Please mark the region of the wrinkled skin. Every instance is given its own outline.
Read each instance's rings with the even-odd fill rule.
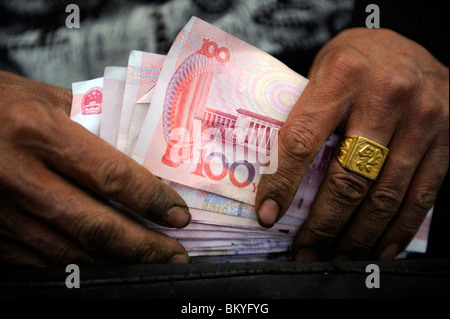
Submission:
[[[390,151],[379,177],[373,181],[344,169],[334,157],[329,166],[326,177],[316,197],[309,216],[297,234],[293,246],[294,257],[298,260],[349,260],[369,258],[392,259],[405,248],[417,232],[427,213],[433,206],[439,189],[448,170],[449,154],[449,70],[420,45],[390,30],[356,28],[343,31],[323,47],[317,56],[309,74],[310,81],[289,116],[279,135],[278,171],[274,174],[263,176],[258,188],[256,203],[260,224],[271,227],[287,210],[305,173],[328,136],[335,131],[344,136],[359,135],[388,147]]]
[[[123,262],[134,263],[188,262],[187,253],[179,243],[170,237],[149,230],[134,218],[112,207],[107,200],[112,200],[133,210],[143,217],[162,225],[179,228],[187,225],[191,218],[185,203],[178,194],[137,163],[69,119],[69,114],[72,96],[69,90],[34,81],[0,71],[0,264],[37,266],[64,265],[74,262],[81,264],[103,264]]]
[[[339,34],[320,51],[311,70],[310,81],[282,129],[279,138],[278,170],[275,174],[263,177],[258,188],[256,203],[260,224],[267,227],[273,225],[286,211],[306,171],[328,136],[335,131],[343,135],[361,135],[388,147],[390,152],[380,176],[373,182],[344,169],[333,159],[310,214],[294,241],[294,256],[299,260],[380,258],[389,260],[404,249],[413,237],[435,200],[437,192],[448,169],[448,69],[421,46],[392,31],[381,29],[350,29]],[[181,228],[189,224],[190,216],[185,203],[175,192],[135,162],[69,119],[71,91],[0,71],[0,264],[41,266],[92,263],[116,263],[187,262],[186,250],[172,238],[149,230],[135,219],[111,206],[108,199],[123,204],[147,219],[166,226]]]

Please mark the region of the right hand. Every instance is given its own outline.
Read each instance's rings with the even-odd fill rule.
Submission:
[[[305,173],[327,138],[334,132],[344,136],[356,135],[365,137],[389,148],[389,154],[378,178],[373,181],[354,172],[343,168],[335,156],[331,158],[327,171],[311,207],[308,217],[302,225],[293,243],[292,250],[297,260],[358,260],[370,258],[383,259],[393,259],[406,248],[417,233],[434,203],[449,166],[449,69],[419,44],[392,30],[384,29],[353,28],[341,32],[320,50],[311,68],[308,84],[290,113],[279,135],[278,169],[274,174],[262,176],[256,197],[256,206],[262,226],[271,226],[284,214],[292,200]],[[372,157],[371,162],[358,161],[358,165],[368,173],[381,157]]]
[[[159,180],[143,167],[70,119],[69,114],[72,96],[70,90],[31,80],[4,72],[0,72],[0,264],[40,266],[95,263],[99,264],[116,262],[137,263],[188,262],[187,253],[177,241],[165,235],[150,230],[141,223],[109,205],[108,200],[118,202],[148,219],[162,225],[179,228],[186,227],[191,218],[186,204],[176,192]]]

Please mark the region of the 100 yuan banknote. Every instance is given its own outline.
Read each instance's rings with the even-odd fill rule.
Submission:
[[[76,82],[72,84],[72,103],[70,117],[73,121],[80,124],[94,134],[98,136],[100,131],[100,127],[102,112],[103,84],[103,77],[84,81]]]
[[[114,147],[116,146],[120,121],[122,103],[125,85],[127,71],[126,67],[107,66],[104,71],[103,89],[102,114],[100,128],[100,137]]]
[[[306,173],[289,208],[283,217],[278,223],[285,223],[293,225],[297,225],[307,217],[321,183],[325,176],[327,167],[334,153],[335,147],[338,141],[338,136],[333,133],[327,140]],[[192,188],[188,186],[165,180],[163,181],[172,187],[183,198],[189,207],[230,215],[246,218],[256,219],[256,213],[253,205],[235,200],[213,193],[202,190]]]
[[[253,204],[261,174],[273,172],[277,169],[276,153],[278,132],[308,81],[270,55],[220,30],[194,16],[176,38],[165,60],[152,101],[152,106],[147,115],[132,157],[159,177],[195,188],[218,194],[240,201]]]
[[[129,153],[127,146],[134,137],[129,137],[130,128],[133,134],[139,135],[140,125],[136,129],[133,125],[133,112],[136,102],[146,95],[150,90],[154,88],[157,82],[165,56],[136,50],[131,51],[129,56],[125,87],[121,109],[121,115],[116,148],[125,153]]]

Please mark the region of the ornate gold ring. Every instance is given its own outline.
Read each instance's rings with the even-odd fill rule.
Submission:
[[[355,135],[351,135],[342,139],[338,146],[336,155],[340,164],[346,169],[372,180],[376,179],[382,168],[389,151],[389,149],[377,143],[363,137]]]

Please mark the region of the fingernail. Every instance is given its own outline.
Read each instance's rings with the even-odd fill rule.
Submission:
[[[386,246],[383,251],[380,255],[380,260],[390,260],[396,257],[399,252],[399,246],[396,244],[390,244]]]
[[[271,227],[275,222],[278,217],[280,209],[278,203],[271,199],[266,199],[261,206],[259,210],[259,214],[258,214],[260,222],[264,227]]]
[[[315,250],[308,248],[303,248],[296,254],[295,259],[297,261],[314,261],[318,260],[319,256],[319,254]]]
[[[190,259],[189,256],[182,254],[175,254],[175,255],[171,257],[168,261],[168,263],[177,264],[185,264],[190,263]]]
[[[186,226],[190,223],[191,219],[191,216],[188,209],[184,207],[175,206],[170,209],[166,214],[164,218],[164,222],[165,222],[167,226],[172,227],[178,228],[182,228]]]

